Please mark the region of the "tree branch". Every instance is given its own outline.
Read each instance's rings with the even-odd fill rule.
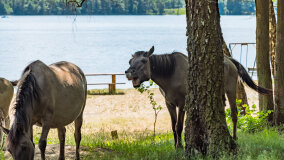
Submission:
[[[75,6],[79,8],[82,7],[83,3],[87,0],[81,0],[80,4],[79,2],[76,1],[78,0],[66,0],[67,5],[69,5],[71,3],[75,4],[74,3],[77,5]]]

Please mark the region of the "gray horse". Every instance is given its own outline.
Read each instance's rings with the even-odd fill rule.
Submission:
[[[188,58],[183,54],[178,52],[174,52],[170,54],[156,55],[152,55],[154,51],[154,46],[148,51],[139,51],[135,53],[132,57],[129,62],[130,66],[125,72],[128,80],[132,80],[133,85],[135,88],[140,86],[140,84],[151,79],[158,85],[162,94],[165,98],[166,104],[171,117],[172,127],[173,132],[175,141],[175,148],[182,147],[181,136],[183,128],[184,118],[184,110],[186,90],[186,81],[188,66]],[[262,94],[270,94],[273,92],[271,90],[260,87],[255,84],[248,74],[245,69],[240,63],[233,59],[226,56],[224,58],[224,74],[225,92],[229,101],[231,110],[231,115],[233,123],[233,138],[236,139],[237,110],[236,103],[236,90],[238,74],[241,78],[249,87]],[[176,107],[178,107],[178,113],[177,115]]]
[[[26,67],[18,84],[18,89],[16,97],[16,102],[14,107],[15,111],[15,118],[12,126],[10,130],[3,127],[2,128],[7,135],[7,149],[15,160],[30,160],[34,159],[33,131],[32,126],[35,124],[42,127],[42,131],[38,145],[41,152],[41,159],[45,159],[45,152],[47,141],[46,141],[50,128],[57,128],[60,145],[60,152],[59,159],[64,159],[65,135],[66,131],[65,126],[75,121],[75,133],[74,133],[76,145],[76,159],[80,159],[79,153],[79,149],[81,138],[81,128],[83,120],[83,113],[86,101],[87,91],[87,86],[85,76],[79,67],[69,62],[60,62],[52,64],[48,66],[40,61],[35,61]]]

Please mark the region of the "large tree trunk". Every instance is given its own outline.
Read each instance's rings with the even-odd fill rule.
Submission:
[[[242,82],[239,80],[238,79],[237,88],[236,99],[239,99],[237,100],[241,99],[242,101],[242,103],[238,106],[242,108],[242,110],[241,114],[245,115],[246,111],[245,113],[245,108],[241,106],[243,106],[245,104],[249,105],[248,102],[246,92],[244,87],[243,82]],[[223,38],[223,53],[228,56],[231,57],[230,51],[229,50]]]
[[[223,44],[220,23],[220,17],[218,7],[218,0],[185,0],[186,4],[187,24],[187,33],[188,37],[187,46],[189,62],[189,69],[187,85],[188,94],[186,97],[186,104],[185,109],[187,113],[185,133],[186,151],[187,155],[192,155],[196,150],[203,154],[208,154],[214,157],[217,157],[221,154],[227,152],[235,151],[236,145],[229,132],[226,123],[224,108],[224,70],[222,44]]]
[[[271,0],[270,0],[269,5],[269,52],[272,68],[272,73],[274,77],[275,74],[275,52],[276,36],[276,19],[273,5],[273,1]]]
[[[277,27],[276,46],[276,55],[275,80],[275,104],[274,119],[276,124],[284,124],[284,1],[282,0],[278,0],[277,15],[278,20],[277,21]]]
[[[269,7],[269,0],[257,0],[255,1],[256,5],[256,53],[257,69],[258,85],[259,85],[266,88],[272,89],[272,85],[271,74],[269,59],[269,11],[268,13]],[[273,110],[274,106],[273,101],[273,95],[263,95],[259,94],[259,106],[260,110],[264,111],[269,110]],[[272,114],[270,114],[269,119],[270,123],[271,122],[273,121],[272,116]]]

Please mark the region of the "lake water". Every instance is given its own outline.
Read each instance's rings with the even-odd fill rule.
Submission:
[[[48,64],[63,60],[72,62],[79,66],[86,73],[123,73],[128,67],[128,62],[133,52],[140,50],[148,50],[154,44],[156,54],[169,53],[173,51],[179,51],[186,54],[186,16],[166,16],[69,16],[9,16],[6,18],[0,18],[0,76],[12,80],[18,79],[25,67],[31,62],[38,59]],[[255,42],[255,34],[256,20],[255,16],[221,16],[221,23],[223,35],[227,43],[236,42]],[[255,46],[249,46],[248,51],[248,66],[252,67],[255,59]],[[88,83],[110,82],[112,78],[108,77],[88,77]],[[124,76],[119,76],[116,82],[127,82],[126,85],[116,86],[119,88],[131,88],[132,86]],[[234,57],[240,60],[241,46],[236,46],[233,50]],[[243,46],[242,51],[242,63],[246,65],[245,61],[247,48]],[[108,86],[90,86],[90,88],[105,88]]]

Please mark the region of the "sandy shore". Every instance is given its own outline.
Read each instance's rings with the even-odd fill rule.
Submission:
[[[115,130],[126,130],[130,132],[134,131],[138,131],[153,130],[154,112],[150,105],[149,100],[146,93],[141,94],[137,91],[133,89],[125,89],[125,95],[120,95],[88,96],[87,104],[85,109],[84,116],[84,120],[85,124],[91,123],[93,126],[92,131],[96,132],[102,129],[106,131]],[[158,116],[157,129],[162,132],[171,131],[170,118],[167,108],[166,108],[163,96],[160,93],[158,89],[151,89],[154,93],[154,97],[158,104],[162,105],[163,109]],[[246,89],[249,105],[256,104],[258,107],[258,93],[247,87]],[[226,106],[230,106],[226,100]]]

